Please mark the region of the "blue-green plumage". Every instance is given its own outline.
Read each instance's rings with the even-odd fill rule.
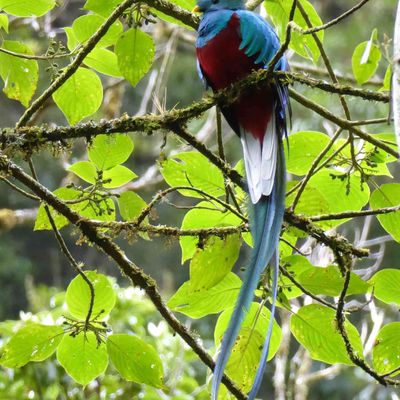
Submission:
[[[221,344],[215,367],[212,386],[212,399],[217,400],[219,386],[232,349],[239,333],[245,315],[251,303],[261,275],[275,255],[272,296],[271,318],[261,358],[249,399],[254,399],[260,386],[266,362],[271,335],[277,288],[277,275],[279,266],[277,261],[278,244],[284,211],[285,189],[285,164],[282,139],[286,134],[286,121],[287,89],[278,82],[276,84],[251,89],[233,104],[222,108],[222,112],[230,125],[242,141],[248,186],[253,209],[251,215],[251,227],[254,244],[251,261],[246,273],[233,314]],[[198,8],[204,13],[199,27],[196,45],[200,75],[213,90],[221,90],[242,79],[256,69],[266,68],[280,46],[279,39],[269,24],[257,14],[245,10],[242,0],[198,0]],[[288,66],[284,57],[277,64],[275,69],[284,70]]]

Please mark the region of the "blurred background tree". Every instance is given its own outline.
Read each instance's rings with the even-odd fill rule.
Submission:
[[[76,258],[92,268],[114,277],[118,295],[117,305],[110,323],[115,331],[127,331],[147,335],[162,357],[166,368],[169,393],[123,381],[115,374],[111,373],[94,381],[83,390],[69,378],[53,358],[41,364],[29,364],[18,370],[0,369],[0,398],[87,399],[97,398],[198,399],[207,398],[206,371],[194,355],[161,319],[151,302],[138,292],[132,290],[107,257],[91,246],[76,246],[76,228],[67,227],[63,231],[64,239]],[[41,230],[32,233],[37,211],[37,204],[3,185],[0,194],[0,321],[0,333],[6,340],[15,326],[12,320],[32,318],[31,312],[53,320],[62,315],[63,291],[76,274],[60,251],[51,231]],[[183,26],[171,23],[150,14],[148,22],[142,28],[153,37],[156,45],[155,60],[149,71],[136,87],[132,87],[124,78],[100,74],[105,96],[100,108],[90,119],[97,121],[127,115],[161,114],[166,110],[185,107],[202,98],[204,89],[197,76],[194,46],[195,32]],[[262,398],[291,399],[397,399],[396,390],[379,386],[361,370],[338,364],[329,367],[311,359],[306,350],[288,339],[288,318],[283,313],[280,317],[285,340],[276,359],[277,368],[273,377],[269,368]],[[395,0],[371,1],[351,16],[325,32],[324,47],[342,82],[354,85],[356,81],[352,71],[352,54],[359,43],[370,40],[373,29],[377,29],[375,41],[383,58],[374,76],[364,84],[370,90],[383,90],[385,74],[390,62],[395,10]],[[46,54],[68,44],[64,27],[70,27],[79,16],[88,14],[84,7],[95,1],[65,0],[41,18],[23,18],[10,16],[8,31],[2,30],[3,40],[18,40],[29,45],[34,54]],[[173,238],[154,235],[151,241],[127,236],[117,240],[131,258],[156,280],[164,296],[168,299],[189,276],[187,265],[181,266],[181,254],[178,241]],[[167,135],[136,135],[132,136],[135,145],[134,154],[125,164],[139,176],[120,190],[133,190],[149,203],[157,191],[167,187],[156,163],[178,152],[191,149],[181,139]],[[399,247],[372,216],[364,219],[353,219],[337,228],[339,232],[361,247],[371,247],[374,260],[360,261],[358,267],[372,268],[370,275],[379,267],[397,268]],[[41,183],[51,190],[72,182],[79,186],[79,179],[65,168],[76,162],[86,159],[86,143],[83,139],[70,145],[67,152],[46,151],[32,154]],[[179,226],[192,202],[175,193],[158,206],[151,218],[162,224]],[[292,132],[316,130],[333,137],[335,126],[293,101]],[[189,128],[198,140],[217,151],[215,113],[213,109],[190,123]],[[348,98],[353,121],[389,117],[387,104]],[[367,326],[379,329],[383,319],[396,319],[398,310],[390,306],[383,306],[384,314],[371,303],[370,313],[353,319],[365,341]],[[52,99],[48,99],[40,111],[35,114],[29,125],[66,125],[67,121]],[[25,110],[21,104],[0,93],[0,126],[13,127]],[[315,65],[289,50],[288,55],[293,71],[329,80],[321,60]],[[36,93],[42,93],[70,59],[40,61],[39,83]],[[322,21],[329,21],[352,7],[347,0],[312,2]],[[302,86],[301,93],[336,114],[343,114],[338,96]],[[183,316],[181,320],[200,335],[206,348],[212,347],[212,328],[216,320],[215,316],[194,320]],[[297,244],[305,253],[312,247],[313,264],[328,265],[333,261],[325,248],[303,237]],[[229,128],[223,124],[225,153],[232,166],[241,158],[240,145]],[[384,122],[370,126],[368,132],[393,134],[393,126]],[[246,263],[248,251],[243,248],[236,266],[237,271]],[[377,176],[372,186],[389,182],[388,176]],[[390,173],[398,177],[398,164],[390,164]],[[176,2],[189,9],[194,2]],[[285,390],[280,369],[286,370]],[[271,383],[274,379],[276,387],[274,396]],[[261,14],[266,15],[264,5],[260,5]],[[127,14],[122,23],[129,23]],[[26,160],[16,160],[26,166]],[[140,4],[146,9],[146,2]]]

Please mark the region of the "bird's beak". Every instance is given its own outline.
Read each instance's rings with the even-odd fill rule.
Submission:
[[[201,8],[197,5],[193,8],[192,13],[199,13],[201,12]]]

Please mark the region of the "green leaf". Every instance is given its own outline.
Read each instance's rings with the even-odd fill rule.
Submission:
[[[44,204],[41,204],[39,208],[34,227],[34,230],[51,230],[52,228],[46,213]],[[80,197],[80,192],[74,189],[70,188],[59,188],[52,193],[63,200],[74,200]],[[68,224],[69,222],[65,217],[54,210],[53,208],[49,207],[52,216],[54,221],[57,228],[60,229]]]
[[[94,184],[98,175],[95,165],[92,162],[88,161],[80,161],[76,163],[66,169],[70,171],[85,181],[89,183]]]
[[[92,68],[98,72],[107,75],[114,77],[122,77],[121,73],[119,70],[117,58],[114,52],[106,49],[100,48],[94,48],[85,58],[84,62],[88,67]]]
[[[60,342],[64,333],[62,327],[58,326],[52,326],[29,323],[14,334],[10,340],[0,351],[0,365],[9,368],[19,368],[31,361],[35,361],[37,362],[45,360],[53,354]]]
[[[380,89],[386,91],[390,91],[391,86],[392,70],[391,65],[389,64],[386,70],[383,83],[383,87]]]
[[[174,311],[179,312],[195,319],[204,317],[206,315],[219,313],[230,307],[233,307],[236,301],[241,285],[241,281],[239,277],[230,271],[218,284],[206,289],[193,291],[192,282],[190,281],[185,282],[169,300],[167,305]]]
[[[377,31],[375,28],[371,36],[370,40],[360,43],[355,49],[352,58],[352,65],[353,73],[358,83],[362,84],[368,81],[375,73],[378,67],[381,57],[381,52],[379,48],[375,43],[377,39]]]
[[[243,391],[247,391],[251,388],[260,359],[271,315],[270,311],[266,308],[257,303],[252,303],[244,319],[237,339],[230,355],[225,371],[231,379],[235,381]],[[229,323],[233,309],[233,307],[223,312],[218,319],[214,333],[214,339],[216,346],[218,346]],[[272,359],[279,348],[282,334],[279,326],[274,320],[268,356],[268,360]]]
[[[362,183],[359,177],[353,174],[349,176],[338,175],[335,170],[324,169],[313,175],[309,181],[300,199],[296,208],[296,212],[307,216],[324,214],[329,213],[338,213],[346,211],[359,211],[368,203],[370,191],[367,183]],[[317,224],[327,228],[331,228],[347,221],[349,219],[343,219],[339,220],[323,221]],[[288,204],[291,204],[294,194],[287,197]]]
[[[364,142],[362,150],[358,155],[359,162],[365,173],[369,175],[383,175],[391,177],[392,176],[387,166],[387,163],[395,162],[397,159],[388,153],[377,147],[369,142]],[[397,146],[395,136],[393,133],[382,133],[380,134],[375,134],[371,135],[376,139],[384,141],[397,152]],[[343,152],[346,157],[351,157],[350,149],[350,145],[345,148]]]
[[[121,194],[118,200],[119,208],[121,216],[125,221],[132,221],[136,219],[147,206],[146,202],[137,194],[131,191],[128,191]]]
[[[107,342],[107,350],[113,364],[123,378],[127,380],[150,385],[159,388],[164,388],[163,379],[163,368],[161,360],[156,350],[151,346],[136,336],[124,334],[113,334],[108,337]]]
[[[102,221],[115,221],[115,206],[112,198],[108,198],[104,199],[101,195],[94,195],[92,201],[87,200],[71,205],[72,209],[88,219],[94,219]],[[99,203],[95,206],[93,202]]]
[[[103,180],[106,181],[110,180],[110,182],[104,183],[104,188],[116,188],[124,185],[129,182],[134,178],[138,176],[126,166],[118,165],[110,169],[103,171]]]
[[[74,21],[72,27],[74,33],[77,40],[81,43],[85,43],[100,27],[107,19],[99,15],[92,14],[88,14],[77,18]],[[116,21],[111,26],[97,44],[97,47],[107,47],[115,44],[123,30],[122,22]]]
[[[302,272],[296,279],[305,289],[316,295],[325,295],[334,297],[339,296],[344,286],[344,280],[337,266],[332,265],[327,267],[313,267]],[[370,286],[367,282],[363,281],[359,276],[352,272],[348,289],[347,295],[367,293]]]
[[[83,9],[91,11],[105,17],[109,16],[114,10],[122,1],[123,0],[87,0],[83,8]]]
[[[105,344],[97,342],[95,334],[91,331],[79,333],[77,336],[64,335],[62,340],[57,349],[57,359],[69,375],[77,382],[82,385],[86,385],[101,374],[104,373],[108,365],[108,356]]]
[[[94,292],[94,299],[91,317],[92,319],[99,316],[98,320],[104,320],[114,307],[116,299],[116,294],[109,279],[105,275],[99,274],[94,271],[86,271],[85,274],[93,286]],[[79,320],[85,320],[87,316],[91,300],[91,294],[89,286],[79,274],[72,280],[67,289],[65,299],[70,314],[75,318]]]
[[[131,29],[121,34],[115,46],[115,52],[117,56],[119,69],[124,77],[134,86],[142,79],[152,65],[155,53],[155,46],[152,37],[146,33],[138,29]]]
[[[316,304],[312,304],[300,308],[297,313],[292,315],[290,326],[291,330],[297,341],[307,349],[312,359],[321,361],[330,364],[339,364],[353,365],[346,351],[343,339],[339,333],[335,316],[335,311],[329,308]],[[345,326],[348,334],[349,340],[356,354],[360,357],[362,356],[362,343],[357,329],[346,319]]]
[[[0,0],[0,9],[4,10],[7,13],[19,17],[30,17],[34,16],[39,17],[45,14],[49,11],[54,8],[56,4],[54,0]]]
[[[242,221],[240,218],[231,212],[218,208],[212,203],[206,201],[198,204],[198,208],[194,208],[187,213],[186,214],[182,222],[182,229],[190,229],[207,228],[229,226],[238,226]],[[180,244],[182,251],[182,263],[189,259],[194,255],[198,242],[198,238],[189,236],[180,236]]]
[[[64,30],[66,34],[67,38],[67,48],[71,51],[75,50],[80,44],[73,31],[72,27],[65,27]]]
[[[62,200],[77,200],[68,206],[74,211],[77,212],[82,216],[91,219],[96,219],[102,221],[111,221],[115,220],[115,208],[112,198],[107,198],[105,199],[96,194],[92,194],[92,203],[87,200],[78,201],[89,193],[70,188],[60,188],[52,192]],[[43,204],[41,204],[38,213],[35,224],[34,230],[51,230],[52,228]],[[69,221],[63,216],[50,207],[49,208],[51,214],[58,229],[60,229],[69,224]],[[92,205],[94,200],[101,208],[101,209]]]
[[[103,90],[101,81],[97,74],[90,70],[85,68],[80,68],[53,94],[53,98],[56,104],[66,117],[68,121],[71,125],[81,121],[82,119],[95,113],[99,108],[103,99]]]
[[[194,291],[209,289],[218,283],[230,272],[238,257],[241,245],[240,234],[230,235],[224,238],[214,237],[210,237],[202,248],[196,249],[190,264],[190,274],[191,290]]]
[[[381,329],[375,341],[372,354],[374,369],[380,374],[386,374],[400,367],[400,322],[394,322],[386,325]],[[400,371],[395,371],[397,372],[391,376],[394,376],[400,373]]]
[[[282,43],[285,39],[286,33],[286,27],[289,21],[289,15],[292,4],[292,0],[269,0],[263,3],[268,15],[271,19]],[[289,47],[301,56],[310,59],[315,63],[317,62],[320,55],[319,50],[312,35],[304,35],[294,30],[292,30],[291,42]],[[313,26],[319,26],[323,24],[321,19],[316,11],[310,2],[306,0],[301,0],[300,2],[308,16]],[[294,17],[294,23],[301,27],[303,29],[308,29],[308,25],[297,8]],[[322,43],[323,42],[324,36],[324,32],[323,30],[316,33]]]
[[[316,157],[317,157],[330,141],[329,136],[320,132],[310,131],[301,131],[290,135],[289,151],[286,144],[285,147],[285,151],[287,162],[287,171],[296,175],[304,175],[307,173]],[[327,154],[322,158],[321,162],[327,159],[332,153],[332,149],[327,152]]]
[[[96,165],[99,170],[107,170],[125,162],[131,154],[133,150],[133,142],[130,137],[124,134],[115,134],[111,135],[97,135],[88,151],[89,159]]]
[[[293,278],[297,280],[300,275],[305,271],[312,270],[310,269],[314,268],[307,258],[303,256],[297,255],[292,255],[282,259],[282,263],[285,268]],[[299,296],[304,293],[296,286],[292,282],[289,278],[281,274],[280,279],[280,286],[282,289],[283,293],[287,299],[291,299]]]
[[[224,179],[221,171],[204,156],[197,152],[186,152],[177,154],[170,158],[161,162],[161,172],[165,180],[171,187],[178,186],[192,186],[201,190],[215,197],[219,197],[225,194],[225,190]],[[179,190],[180,193],[189,197],[204,198],[204,195],[191,190]]]
[[[3,92],[7,95],[8,98],[20,101],[23,106],[28,107],[30,101],[36,90],[38,79],[38,65],[37,61],[14,56],[0,52],[0,75],[4,82]],[[17,41],[3,41],[2,48],[15,52],[29,55],[33,54],[32,50],[24,44]]]
[[[374,287],[373,292],[375,297],[384,302],[388,304],[393,304],[400,305],[400,270],[394,269],[386,269],[379,271],[373,275],[369,281]]]
[[[379,188],[374,191],[371,196],[370,203],[371,208],[374,209],[397,206],[396,205],[400,204],[400,184],[384,184]],[[377,217],[380,223],[385,230],[398,242],[400,242],[400,212],[395,212],[387,214],[379,215]]]
[[[7,15],[5,14],[0,14],[0,29],[2,29],[7,33],[9,33],[9,20]]]

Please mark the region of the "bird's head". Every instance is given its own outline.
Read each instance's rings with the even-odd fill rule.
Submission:
[[[210,11],[223,10],[230,10],[245,9],[243,0],[197,0],[197,4],[193,11],[194,12],[198,12],[205,13]]]

